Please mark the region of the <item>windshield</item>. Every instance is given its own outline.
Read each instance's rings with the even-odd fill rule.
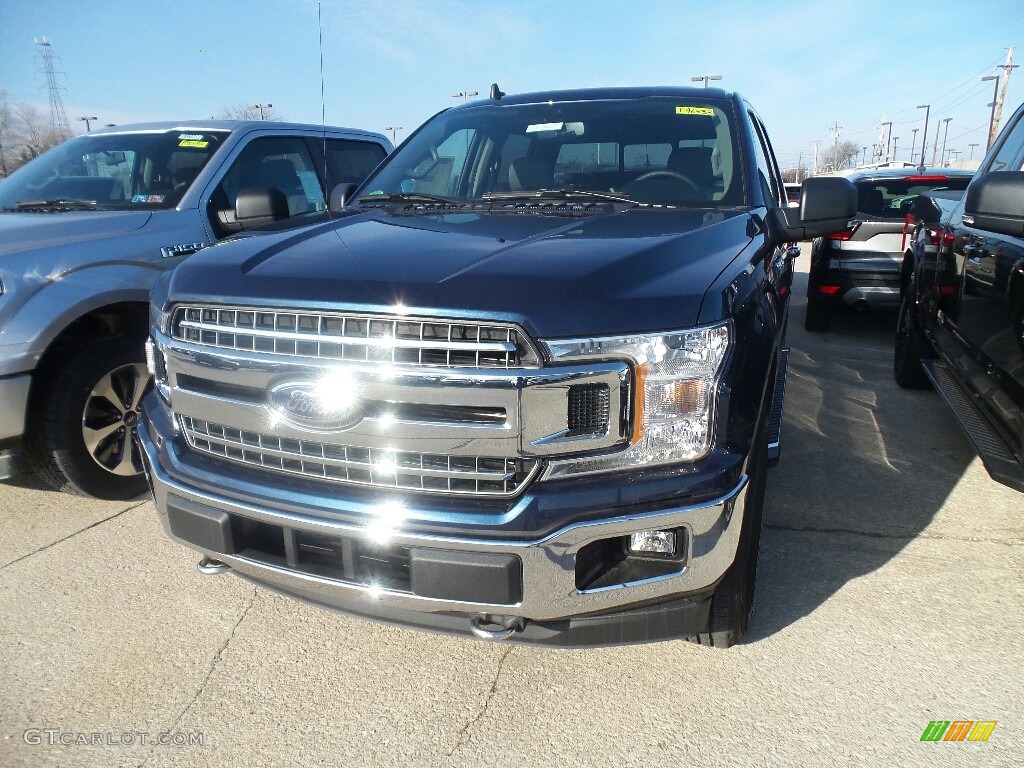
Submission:
[[[226,131],[174,130],[162,132],[84,135],[68,141],[43,154],[6,179],[0,186],[0,210],[26,210],[38,207],[54,208],[78,206],[105,210],[171,208],[177,204],[199,172],[228,135]]]
[[[399,148],[361,190],[361,202],[394,195],[433,196],[468,201],[538,196],[540,190],[557,190],[566,196],[616,197],[644,203],[696,206],[743,205],[744,197],[738,150],[730,102],[711,99],[696,101],[657,97],[513,105],[491,103],[448,111],[436,116]]]

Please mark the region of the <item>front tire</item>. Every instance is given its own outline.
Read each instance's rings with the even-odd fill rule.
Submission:
[[[144,359],[142,342],[134,337],[116,336],[109,340],[83,345],[63,359],[60,366],[52,365],[42,370],[40,387],[33,397],[32,418],[26,438],[26,453],[37,475],[52,488],[78,495],[117,500],[136,498],[147,490],[141,459],[133,434],[141,409],[141,399],[150,382]]]
[[[930,382],[922,367],[922,360],[932,356],[930,344],[921,330],[916,311],[916,288],[911,282],[904,292],[901,301],[898,317],[893,361],[894,377],[900,387],[908,389],[925,389],[931,386]]]
[[[767,426],[767,409],[765,409],[756,432],[748,472],[748,483],[745,493],[742,526],[736,557],[713,593],[707,631],[686,639],[697,644],[723,648],[731,647],[740,641],[746,632],[753,604],[768,465]]]

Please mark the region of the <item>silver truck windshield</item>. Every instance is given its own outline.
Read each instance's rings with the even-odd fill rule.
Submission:
[[[227,131],[171,131],[85,135],[69,140],[30,162],[0,184],[0,209],[7,211],[23,210],[110,209],[157,209],[174,207],[203,167],[228,135]]]
[[[399,148],[359,193],[363,203],[377,197],[412,196],[475,200],[528,198],[545,191],[580,197],[610,196],[643,203],[712,207],[744,204],[738,145],[729,103],[712,99],[696,101],[657,97],[511,105],[488,103],[449,111],[436,116]]]

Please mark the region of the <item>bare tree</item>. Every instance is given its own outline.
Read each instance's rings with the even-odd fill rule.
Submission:
[[[853,162],[860,153],[860,147],[853,141],[845,140],[835,144],[829,144],[824,147],[823,158],[822,162],[825,167],[833,171],[839,170],[853,166]]]
[[[71,134],[51,126],[45,116],[35,107],[29,104],[8,101],[5,93],[0,93],[0,177],[5,177],[25,163],[69,138]]]
[[[258,107],[244,103],[241,104],[225,106],[218,115],[219,119],[252,120],[283,121],[287,118],[275,108],[264,108],[262,111],[262,118]]]

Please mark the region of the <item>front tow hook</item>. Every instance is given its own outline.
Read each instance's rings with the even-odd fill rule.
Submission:
[[[197,569],[200,574],[207,575],[215,575],[227,572],[230,568],[230,566],[220,561],[207,557],[203,557],[197,565]]]
[[[522,630],[525,625],[525,618],[514,616],[493,616],[482,614],[476,614],[470,620],[471,631],[474,635],[484,640],[505,640],[515,633]]]

